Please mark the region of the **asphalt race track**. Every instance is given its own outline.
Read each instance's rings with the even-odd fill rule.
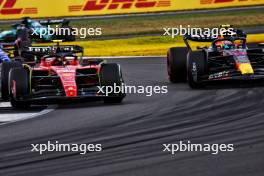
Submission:
[[[124,77],[128,85],[162,86],[167,85],[169,90],[169,94],[160,94],[149,97],[142,95],[128,95],[122,105],[105,105],[100,102],[92,102],[60,105],[56,110],[40,117],[0,126],[0,176],[109,176],[263,176],[264,170],[264,88],[260,87],[214,87],[202,90],[192,90],[185,84],[172,84],[167,80],[166,69],[166,63],[164,58],[139,58],[137,59],[128,59],[110,60],[120,63],[123,69]],[[43,155],[31,152],[31,144],[44,143],[57,140],[61,143],[101,143],[104,151],[90,153],[83,155],[76,153],[47,153]],[[162,144],[177,143],[181,140],[189,140],[195,143],[233,143],[235,147],[235,152],[224,152],[217,155],[201,152],[185,152],[174,155],[164,152]]]

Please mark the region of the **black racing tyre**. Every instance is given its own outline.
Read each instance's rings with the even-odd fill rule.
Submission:
[[[103,64],[101,68],[100,74],[100,78],[101,86],[104,87],[105,85],[105,88],[111,86],[113,89],[115,85],[120,87],[123,86],[123,79],[121,70],[119,65],[118,64],[114,64],[110,63],[112,64]],[[108,94],[108,97],[105,97],[104,100],[105,103],[121,103],[123,100],[125,96],[125,93],[123,92],[115,93],[113,92]]]
[[[204,82],[201,82],[200,77],[206,74],[207,72],[205,55],[203,51],[196,51],[194,52],[190,51],[188,55],[187,62],[187,75],[188,83],[191,88],[196,89],[202,88],[205,86]]]
[[[187,55],[188,51],[187,47],[173,47],[175,48],[170,48],[167,54],[167,67],[169,78],[169,80],[173,83],[186,82],[187,78]]]
[[[29,94],[29,76],[26,70],[22,68],[14,68],[10,71],[9,80],[10,91],[11,103],[12,107],[16,109],[22,109],[27,108],[31,105],[28,102],[20,101],[17,100]]]
[[[1,70],[1,97],[3,101],[5,101],[9,100],[10,95],[9,94],[9,84],[8,86],[9,73],[12,68],[22,68],[22,64],[19,62],[13,61],[15,62],[6,62],[2,63]]]

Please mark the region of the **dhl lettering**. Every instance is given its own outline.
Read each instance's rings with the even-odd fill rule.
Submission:
[[[249,0],[200,0],[200,3],[203,4],[212,4],[227,3],[232,3],[237,1],[240,2],[244,2]]]
[[[17,0],[0,0],[0,15],[19,15],[23,13],[24,14],[36,14],[38,13],[38,9],[34,7],[35,8],[15,8],[15,3],[16,5]]]
[[[88,0],[85,5],[83,9],[85,11],[94,11],[106,9],[129,9],[133,7],[140,8],[148,8],[155,7],[159,1],[155,0]],[[170,2],[170,0],[166,0],[169,2]]]
[[[21,8],[14,8],[15,4],[17,0],[0,0],[0,14],[5,15],[20,14],[21,14],[23,9]]]
[[[233,2],[235,0],[215,0],[214,4],[215,3],[220,3]]]

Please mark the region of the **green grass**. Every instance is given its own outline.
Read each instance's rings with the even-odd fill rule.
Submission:
[[[118,38],[121,36],[127,37],[123,39],[97,40],[99,37],[91,36],[83,40],[64,44],[74,44],[82,46],[85,48],[85,55],[90,56],[132,56],[136,55],[141,56],[162,55],[166,55],[168,48],[178,46],[185,46],[180,36],[173,39],[169,37],[162,36],[164,32],[162,28],[173,27],[175,28],[181,25],[186,28],[188,24],[192,27],[219,27],[220,24],[232,24],[236,27],[244,27],[264,25],[264,14],[262,10],[246,10],[248,11],[214,13],[204,14],[178,14],[158,16],[152,16],[122,17],[102,19],[90,19],[71,21],[71,26],[79,28],[83,27],[88,28],[102,28],[104,34],[100,37],[109,37]],[[264,42],[264,35],[250,35],[247,41],[256,42]],[[150,37],[139,37],[127,38],[128,35],[139,35],[144,33]],[[0,28],[7,28],[7,25],[1,25]],[[154,34],[158,34],[158,36],[151,36]]]
[[[207,14],[180,14],[172,15],[156,16],[124,17],[120,18],[100,19],[89,19],[85,20],[73,21],[71,23],[72,26],[80,28],[81,27],[90,27],[94,28],[98,27],[102,28],[103,32],[103,37],[114,37],[134,35],[147,34],[149,35],[154,34],[158,34],[162,35],[164,31],[163,28],[168,27],[178,27],[181,25],[185,26],[189,25],[192,27],[219,27],[220,24],[232,24],[237,27],[244,27],[253,26],[264,25],[264,15],[263,11],[259,10],[253,10],[249,11],[231,12],[226,12]],[[93,36],[89,39],[94,38]]]
[[[191,27],[217,27],[221,24],[232,24],[236,27],[244,27],[253,26],[264,25],[264,14],[262,10],[245,10],[247,11],[231,12],[221,12],[205,14],[180,14],[157,16],[141,16],[121,17],[101,19],[95,19],[75,20],[71,22],[71,26],[79,28],[83,27],[88,28],[102,28],[103,34],[102,36],[89,36],[85,39],[78,39],[81,40],[89,40],[108,37],[112,37],[117,38],[121,36],[138,35],[146,34],[147,35],[159,34],[162,35],[164,31],[163,32],[163,28],[170,27],[178,27],[181,25],[187,27],[187,25],[191,25]],[[10,24],[0,25],[0,30],[6,29],[10,28]]]
[[[166,56],[167,50],[171,47],[176,47],[185,46],[181,37],[177,37],[173,39],[169,37],[154,36],[150,37],[138,37],[126,39],[119,39],[109,40],[101,41],[103,40],[93,41],[88,41],[66,42],[62,44],[67,45],[71,44],[75,45],[79,45],[84,47],[85,51],[84,55],[87,56],[152,56],[161,55]],[[252,42],[257,43],[264,42],[264,34],[259,34],[255,35],[248,35],[248,42]],[[198,46],[209,46],[211,43],[199,43],[195,42],[191,44],[194,50]],[[37,45],[43,45],[42,43]],[[50,43],[45,45],[51,45]]]

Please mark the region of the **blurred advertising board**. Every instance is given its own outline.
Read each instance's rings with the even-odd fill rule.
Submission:
[[[169,11],[200,9],[207,9],[225,7],[243,6],[260,5],[264,4],[264,0],[190,0],[186,1],[178,0],[0,0],[0,19],[16,19],[24,17],[42,18],[49,17],[77,16],[100,15],[118,14],[139,13]]]

